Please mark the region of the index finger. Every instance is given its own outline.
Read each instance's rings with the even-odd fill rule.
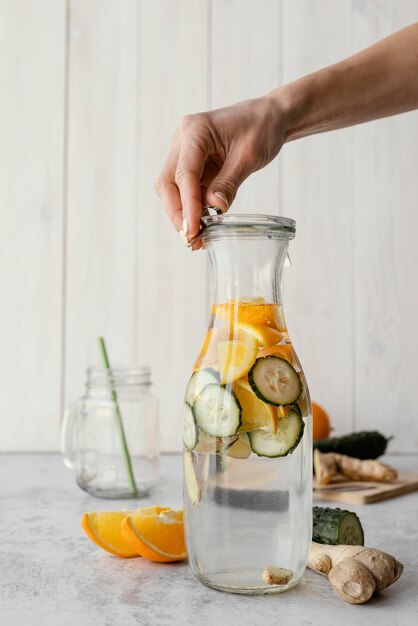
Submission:
[[[179,189],[183,211],[183,218],[187,219],[188,225],[188,238],[193,237],[199,233],[200,227],[200,220],[203,208],[201,198],[201,190],[200,181],[204,168],[207,155],[205,149],[196,144],[182,145],[180,148],[179,158],[176,173],[176,183]]]

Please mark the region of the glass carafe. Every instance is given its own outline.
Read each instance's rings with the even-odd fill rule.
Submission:
[[[220,215],[202,218],[206,226],[202,238],[209,254],[213,275],[214,295],[208,332],[186,389],[183,427],[185,488],[184,501],[187,546],[190,564],[195,575],[203,584],[225,591],[248,594],[281,592],[297,584],[305,570],[311,540],[312,520],[311,404],[305,378],[287,331],[283,308],[281,280],[289,242],[295,235],[295,222],[290,219],[266,215]]]

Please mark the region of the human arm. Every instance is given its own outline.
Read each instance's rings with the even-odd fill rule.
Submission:
[[[274,159],[284,143],[301,137],[357,124],[418,108],[418,24],[414,24],[382,40],[359,53],[340,62],[273,90],[263,97],[239,103],[229,107],[185,117],[176,132],[166,161],[156,184],[156,188],[175,227],[187,241],[198,233],[202,205],[209,204],[227,210],[233,201],[239,186],[252,173],[260,169]]]

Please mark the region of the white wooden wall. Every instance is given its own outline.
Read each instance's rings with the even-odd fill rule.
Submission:
[[[82,393],[85,366],[98,362],[96,337],[105,335],[113,362],[146,362],[153,368],[156,393],[161,397],[161,446],[167,450],[179,449],[182,395],[189,371],[204,334],[208,311],[206,255],[185,250],[162,211],[152,188],[174,129],[183,115],[263,94],[275,86],[336,61],[418,19],[417,0],[81,0],[0,0],[0,450],[56,450],[62,407]],[[328,408],[337,434],[356,429],[377,429],[396,436],[391,451],[418,452],[418,423],[415,406],[418,293],[416,284],[418,219],[418,112],[288,144],[276,161],[244,184],[233,210],[287,214],[298,221],[298,233],[291,249],[293,266],[285,275],[286,311],[291,333],[306,371],[313,398]]]

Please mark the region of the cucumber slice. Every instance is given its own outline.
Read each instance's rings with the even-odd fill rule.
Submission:
[[[199,370],[193,373],[187,385],[185,395],[185,400],[189,405],[193,406],[194,403],[197,396],[203,389],[207,384],[219,382],[219,375],[214,369],[208,368],[206,369]]]
[[[301,393],[302,389],[300,377],[292,365],[287,361],[274,355],[258,358],[249,372],[248,377],[249,382],[254,392],[263,402],[277,406],[291,404],[297,401]]]
[[[225,438],[236,434],[241,424],[242,408],[234,392],[229,388],[216,384],[207,384],[196,398],[193,408],[197,424],[202,431],[213,437],[220,437]]]
[[[253,431],[248,434],[249,439],[252,450],[259,456],[268,457],[280,457],[285,456],[293,452],[298,445],[303,435],[304,429],[304,422],[296,411],[292,410],[284,417],[279,420],[278,426],[278,430],[276,434],[267,431],[259,430]]]
[[[184,405],[183,428],[183,441],[185,449],[192,450],[197,445],[199,437],[194,414],[192,407],[186,401]]]

